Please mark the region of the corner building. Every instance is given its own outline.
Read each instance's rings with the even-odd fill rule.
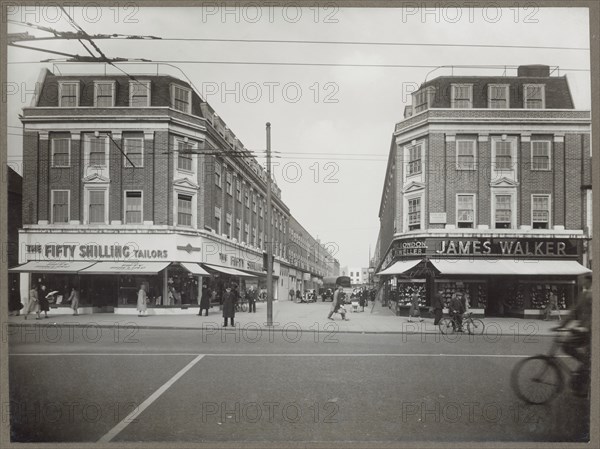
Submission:
[[[185,81],[168,75],[57,75],[45,69],[40,74],[38,89],[30,107],[23,108],[23,226],[19,238],[19,266],[10,270],[21,274],[21,296],[27,299],[29,287],[42,283],[64,297],[73,285],[80,287],[83,310],[135,313],[137,292],[142,284],[148,293],[150,309],[158,313],[196,313],[188,307],[198,305],[202,282],[221,293],[227,283],[238,283],[243,290],[252,285],[261,290],[267,288],[263,254],[269,244],[266,240],[267,226],[271,225],[274,260],[274,299],[286,298],[296,266],[288,259],[290,210],[281,199],[281,189],[272,183],[273,221],[267,224],[266,194],[267,173],[212,108]],[[323,277],[314,271],[310,276]]]
[[[442,76],[424,83],[412,96],[412,105],[405,108],[404,119],[396,124],[392,139],[379,212],[380,230],[376,252],[383,296],[401,314],[406,313],[408,300],[415,291],[421,296],[421,306],[430,306],[433,293],[441,290],[446,301],[458,290],[465,292],[475,313],[490,316],[538,316],[547,303],[551,291],[556,293],[561,309],[570,308],[578,296],[580,276],[591,271],[591,184],[590,111],[575,109],[566,76],[551,76],[549,66],[531,65],[518,67],[517,76]]]

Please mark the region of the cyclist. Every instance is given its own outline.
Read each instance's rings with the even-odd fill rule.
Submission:
[[[589,377],[590,365],[591,359],[590,355],[592,294],[591,289],[591,274],[584,278],[582,294],[574,309],[570,312],[565,321],[552,330],[561,330],[568,329],[571,333],[562,343],[562,348],[564,352],[570,355],[580,362],[580,366],[573,377],[574,385],[585,385]]]
[[[453,327],[456,332],[463,332],[462,325],[462,316],[465,311],[464,304],[462,300],[462,294],[456,291],[453,295],[449,303],[449,312],[453,322]]]

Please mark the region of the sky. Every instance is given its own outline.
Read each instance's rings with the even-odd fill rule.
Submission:
[[[218,3],[206,3],[206,7],[174,7],[152,8],[131,2],[112,8],[68,8],[66,12],[89,34],[154,35],[165,40],[95,40],[106,56],[169,62],[171,66],[161,65],[158,72],[181,77],[182,70],[248,150],[265,151],[265,122],[272,124],[273,175],[292,214],[312,235],[334,249],[341,266],[367,267],[370,252],[374,251],[379,229],[378,212],[394,124],[402,120],[404,107],[411,102],[410,94],[423,82],[442,75],[514,75],[516,70],[499,67],[541,63],[560,69],[553,74],[567,75],[576,109],[590,109],[590,62],[589,49],[589,18],[585,8],[429,8],[306,8],[267,6],[241,6],[217,7]],[[28,106],[41,68],[72,74],[99,70],[100,66],[40,63],[47,59],[65,60],[62,56],[11,47],[7,51],[8,163],[21,174],[22,128],[18,115],[22,107]],[[15,6],[8,10],[8,33],[50,34],[14,22],[25,22],[62,31],[74,31],[65,12],[52,7],[26,9]],[[79,42],[62,40],[21,43],[31,46],[82,55],[88,54]],[[126,64],[118,66],[130,74],[157,71],[157,64]],[[260,42],[256,40],[311,41],[319,43]],[[203,41],[166,40],[168,38],[195,38]],[[227,64],[223,62],[245,62],[253,64]],[[506,48],[512,46],[553,48]]]

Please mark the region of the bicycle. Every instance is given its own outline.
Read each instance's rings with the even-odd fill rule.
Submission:
[[[456,314],[450,318],[446,317],[441,319],[438,325],[441,333],[445,335],[448,334],[453,334],[457,332],[463,332],[466,325],[467,332],[471,335],[481,335],[484,333],[485,325],[481,319],[473,318],[472,312],[467,312],[462,315],[463,319],[462,326],[459,325]]]
[[[239,301],[241,302],[236,302],[235,307],[235,311],[238,312],[246,312],[248,309],[248,305],[247,301]]]
[[[565,387],[565,375],[569,378],[571,388],[576,395],[583,397],[589,396],[589,374],[585,374],[584,382],[580,383],[581,378],[576,370],[572,370],[557,354],[564,341],[563,336],[559,333],[554,339],[551,347],[547,354],[541,354],[526,358],[515,365],[511,374],[511,386],[516,395],[522,400],[530,404],[544,404],[549,402],[561,393]],[[568,332],[570,329],[553,329],[558,332]]]

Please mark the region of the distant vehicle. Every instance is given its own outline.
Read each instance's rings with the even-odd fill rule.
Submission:
[[[325,296],[325,293],[322,297],[322,301],[329,300],[333,300],[333,294],[340,284],[343,288],[343,291],[345,295],[344,303],[350,303],[350,299],[352,295],[353,290],[352,289],[351,278],[348,276],[339,276],[335,277],[323,277],[323,287],[324,291],[331,290],[331,296]]]

